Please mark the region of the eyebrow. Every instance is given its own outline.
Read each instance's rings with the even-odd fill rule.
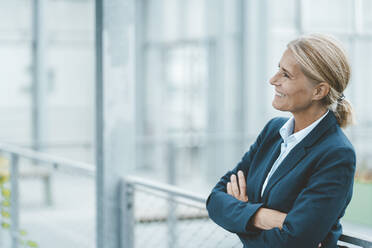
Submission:
[[[288,71],[288,70],[283,67],[280,66],[280,63],[278,63],[278,67],[280,68],[287,73],[292,77],[293,77],[293,74]]]

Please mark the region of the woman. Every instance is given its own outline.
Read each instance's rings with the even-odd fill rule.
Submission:
[[[210,218],[225,229],[238,235],[245,247],[305,248],[328,247],[337,247],[337,242],[343,230],[339,221],[351,199],[355,166],[355,150],[341,129],[352,123],[351,108],[343,93],[349,81],[350,75],[350,67],[344,51],[335,39],[324,35],[312,35],[301,37],[289,43],[280,61],[278,71],[269,81],[275,88],[275,96],[272,103],[273,107],[282,111],[289,111],[292,115],[291,119],[275,118],[268,122],[253,145],[234,169],[223,176],[207,199],[207,208]]]

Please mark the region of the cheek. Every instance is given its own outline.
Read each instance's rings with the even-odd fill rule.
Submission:
[[[311,99],[312,93],[312,91],[310,89],[306,88],[298,88],[296,89],[292,89],[288,90],[288,95],[299,100],[303,100],[306,101],[310,99]]]
[[[312,100],[311,95],[312,97],[312,93],[305,89],[301,89],[293,93],[291,97],[289,97],[290,101],[289,101],[291,106],[295,108],[302,108],[308,106],[310,103],[311,105]]]
[[[303,89],[299,91],[299,95],[305,100],[309,100],[307,101],[311,100],[312,96],[312,91],[309,89]]]

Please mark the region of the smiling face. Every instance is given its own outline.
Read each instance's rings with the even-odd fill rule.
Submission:
[[[283,111],[288,111],[293,114],[301,112],[305,112],[314,105],[314,98],[316,94],[316,85],[314,84],[305,76],[291,51],[287,49],[284,53],[280,61],[279,66],[279,71],[270,79],[270,83],[275,87],[275,96],[271,105],[276,109]]]

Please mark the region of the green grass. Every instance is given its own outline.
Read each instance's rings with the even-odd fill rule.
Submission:
[[[372,227],[372,184],[370,181],[369,183],[356,181],[354,184],[353,196],[351,201],[349,205],[346,210],[345,216],[342,218],[355,223],[367,225]]]

